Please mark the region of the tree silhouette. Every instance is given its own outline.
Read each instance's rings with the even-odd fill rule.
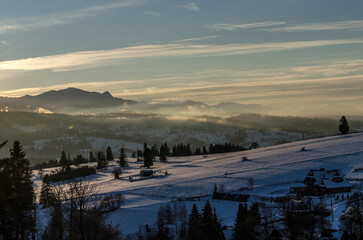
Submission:
[[[126,155],[123,147],[122,149],[121,147],[119,159],[120,163],[119,162],[120,166],[121,167],[126,167],[127,164],[126,159]]]
[[[342,116],[339,123],[339,128],[338,126],[339,131],[342,135],[347,134],[349,131],[349,127],[348,122],[345,117],[346,116]]]
[[[106,150],[106,157],[107,161],[112,161],[114,158],[112,150],[110,146],[108,146]]]
[[[189,215],[188,222],[188,228],[187,239],[192,240],[196,240],[200,239],[201,236],[203,236],[201,230],[201,216],[197,208],[196,204],[194,204],[192,208],[191,214]]]
[[[32,230],[35,225],[33,215],[34,206],[33,204],[35,196],[33,189],[33,184],[31,178],[31,172],[29,168],[30,164],[29,160],[25,158],[25,153],[19,141],[15,141],[11,150],[10,148],[10,157],[1,161],[0,168],[0,239],[27,239],[30,237]]]

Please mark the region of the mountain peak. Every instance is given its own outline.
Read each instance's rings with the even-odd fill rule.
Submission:
[[[33,96],[25,96],[18,99],[27,101],[27,105],[31,105],[48,109],[51,109],[54,113],[57,109],[70,108],[81,108],[85,109],[94,108],[104,108],[121,106],[126,103],[128,105],[137,103],[135,101],[122,99],[122,98],[113,97],[108,90],[102,93],[98,92],[92,92],[70,87],[65,89],[57,90],[53,90],[46,92]]]
[[[113,96],[111,95],[109,91],[106,91],[102,93],[103,96],[113,98]]]

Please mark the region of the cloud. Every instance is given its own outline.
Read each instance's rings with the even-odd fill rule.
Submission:
[[[112,95],[139,101],[173,97],[181,101],[188,100],[202,101],[212,105],[224,101],[232,101],[246,104],[251,103],[261,104],[275,109],[282,108],[292,108],[285,111],[284,114],[292,114],[299,113],[298,106],[315,106],[310,109],[318,114],[326,113],[326,110],[320,111],[316,109],[319,104],[329,103],[333,106],[337,103],[350,106],[348,110],[357,114],[363,114],[361,108],[363,85],[363,59],[346,59],[342,60],[332,59],[310,61],[305,61],[301,64],[276,68],[244,70],[228,69],[216,69],[178,74],[146,76],[144,78],[126,79],[126,81],[94,82],[78,82],[35,88],[29,88],[0,91],[0,96],[21,96],[27,94],[38,94],[45,91],[63,89],[69,87],[76,87],[91,91],[104,91],[112,89]],[[307,110],[306,114],[314,114]]]
[[[187,42],[200,41],[201,41],[209,39],[217,38],[220,36],[218,35],[213,35],[209,36],[199,37],[193,38],[189,38],[177,40],[173,41],[173,43]]]
[[[59,25],[63,25],[70,24],[77,21],[91,17],[97,16],[102,12],[113,9],[121,8],[126,7],[138,5],[144,2],[141,0],[127,0],[123,1],[119,1],[113,2],[107,4],[90,7],[68,12],[58,13],[59,14],[46,15],[37,17],[9,20],[6,22],[0,22],[0,34],[8,32],[23,31],[30,31],[35,29],[49,27]]]
[[[9,42],[5,40],[2,40],[0,43],[2,45],[9,45]]]
[[[0,70],[19,70],[30,71],[41,70],[64,71],[68,71],[115,64],[121,60],[126,60],[142,58],[159,57],[197,57],[218,56],[241,55],[247,54],[289,50],[316,47],[349,44],[363,44],[363,39],[344,39],[340,40],[301,41],[293,42],[278,42],[270,43],[248,44],[243,43],[229,44],[176,44],[142,45],[108,50],[76,52],[64,54],[31,58],[6,61],[0,62]]]
[[[243,29],[259,28],[266,27],[274,26],[278,25],[282,25],[286,24],[286,22],[280,21],[263,21],[265,22],[247,23],[240,24],[226,23],[219,23],[215,24],[207,25],[207,28],[215,30],[225,30],[229,31]]]
[[[288,32],[309,31],[317,31],[338,30],[363,30],[363,20],[353,20],[351,21],[341,21],[333,22],[319,23],[299,24],[281,27],[264,29],[266,31],[281,31]]]
[[[197,4],[193,3],[188,3],[184,5],[181,5],[178,7],[183,8],[193,11],[200,11],[199,6],[198,8]]]
[[[147,11],[143,13],[146,15],[148,15],[158,18],[162,15],[161,14],[156,12],[151,11]]]

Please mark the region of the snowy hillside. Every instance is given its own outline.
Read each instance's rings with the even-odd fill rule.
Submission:
[[[112,174],[113,168],[117,166],[117,162],[112,162],[107,170],[87,177],[93,184],[97,184],[98,189],[104,194],[119,192],[123,193],[126,198],[125,204],[118,210],[112,213],[111,218],[115,224],[120,224],[123,233],[129,233],[136,232],[140,226],[147,222],[154,223],[159,205],[168,202],[174,198],[181,198],[185,200],[189,211],[192,204],[196,203],[200,207],[204,204],[204,200],[200,202],[191,202],[190,197],[204,196],[212,193],[214,184],[221,185],[228,191],[243,189],[247,186],[247,180],[251,177],[255,179],[255,186],[252,195],[271,195],[286,194],[294,181],[303,179],[311,168],[324,168],[329,169],[340,168],[345,175],[354,174],[355,177],[363,177],[363,170],[352,173],[355,168],[363,167],[363,133],[356,133],[347,135],[308,140],[257,149],[249,151],[221,154],[185,157],[168,157],[168,163],[164,164],[156,161],[151,169],[162,175],[167,171],[169,175],[139,181],[129,182],[129,176],[137,178],[144,163],[128,158],[129,166],[124,170],[120,179],[115,180]],[[213,201],[212,205],[216,207],[218,213],[221,217],[224,224],[231,225],[235,217],[237,206],[237,202]],[[41,186],[41,180],[36,170],[33,179],[39,190]],[[247,157],[246,161],[241,160],[243,156]],[[50,171],[53,169],[46,169],[45,172]],[[305,146],[305,151],[300,150]]]

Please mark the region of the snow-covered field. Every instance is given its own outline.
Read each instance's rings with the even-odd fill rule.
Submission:
[[[142,168],[143,163],[130,158],[128,159],[129,165],[123,172],[120,179],[115,180],[112,174],[113,168],[117,166],[116,161],[112,162],[107,170],[98,173],[87,178],[92,184],[96,184],[100,192],[104,194],[120,192],[124,194],[126,199],[122,207],[111,214],[112,223],[119,224],[123,234],[136,232],[140,225],[155,223],[156,216],[159,206],[176,198],[184,199],[189,212],[194,202],[201,209],[206,199],[210,199],[215,183],[219,186],[223,185],[226,191],[239,191],[247,186],[247,181],[251,176],[255,181],[254,191],[248,193],[254,195],[251,199],[255,199],[259,196],[272,196],[283,195],[287,193],[296,180],[302,180],[311,168],[341,169],[344,174],[351,174],[354,169],[363,165],[363,133],[356,133],[347,135],[322,138],[302,141],[251,150],[247,151],[221,154],[184,157],[170,157],[166,164],[156,161],[151,169],[162,175],[166,170],[170,175],[138,181],[130,182],[128,176],[137,176]],[[216,200],[211,202],[225,225],[232,225],[236,214],[238,203],[234,202]],[[337,220],[345,204],[337,202],[333,207],[336,212],[333,217]],[[41,180],[36,170],[33,179],[39,190],[41,186]],[[190,197],[206,196],[199,199],[190,200]],[[363,171],[357,171],[355,175],[363,175]],[[362,186],[361,182],[356,185],[356,189]],[[247,156],[247,160],[241,161],[243,156]],[[339,226],[335,220],[334,227]],[[47,168],[45,172],[53,170]],[[305,146],[305,151],[300,150]]]

